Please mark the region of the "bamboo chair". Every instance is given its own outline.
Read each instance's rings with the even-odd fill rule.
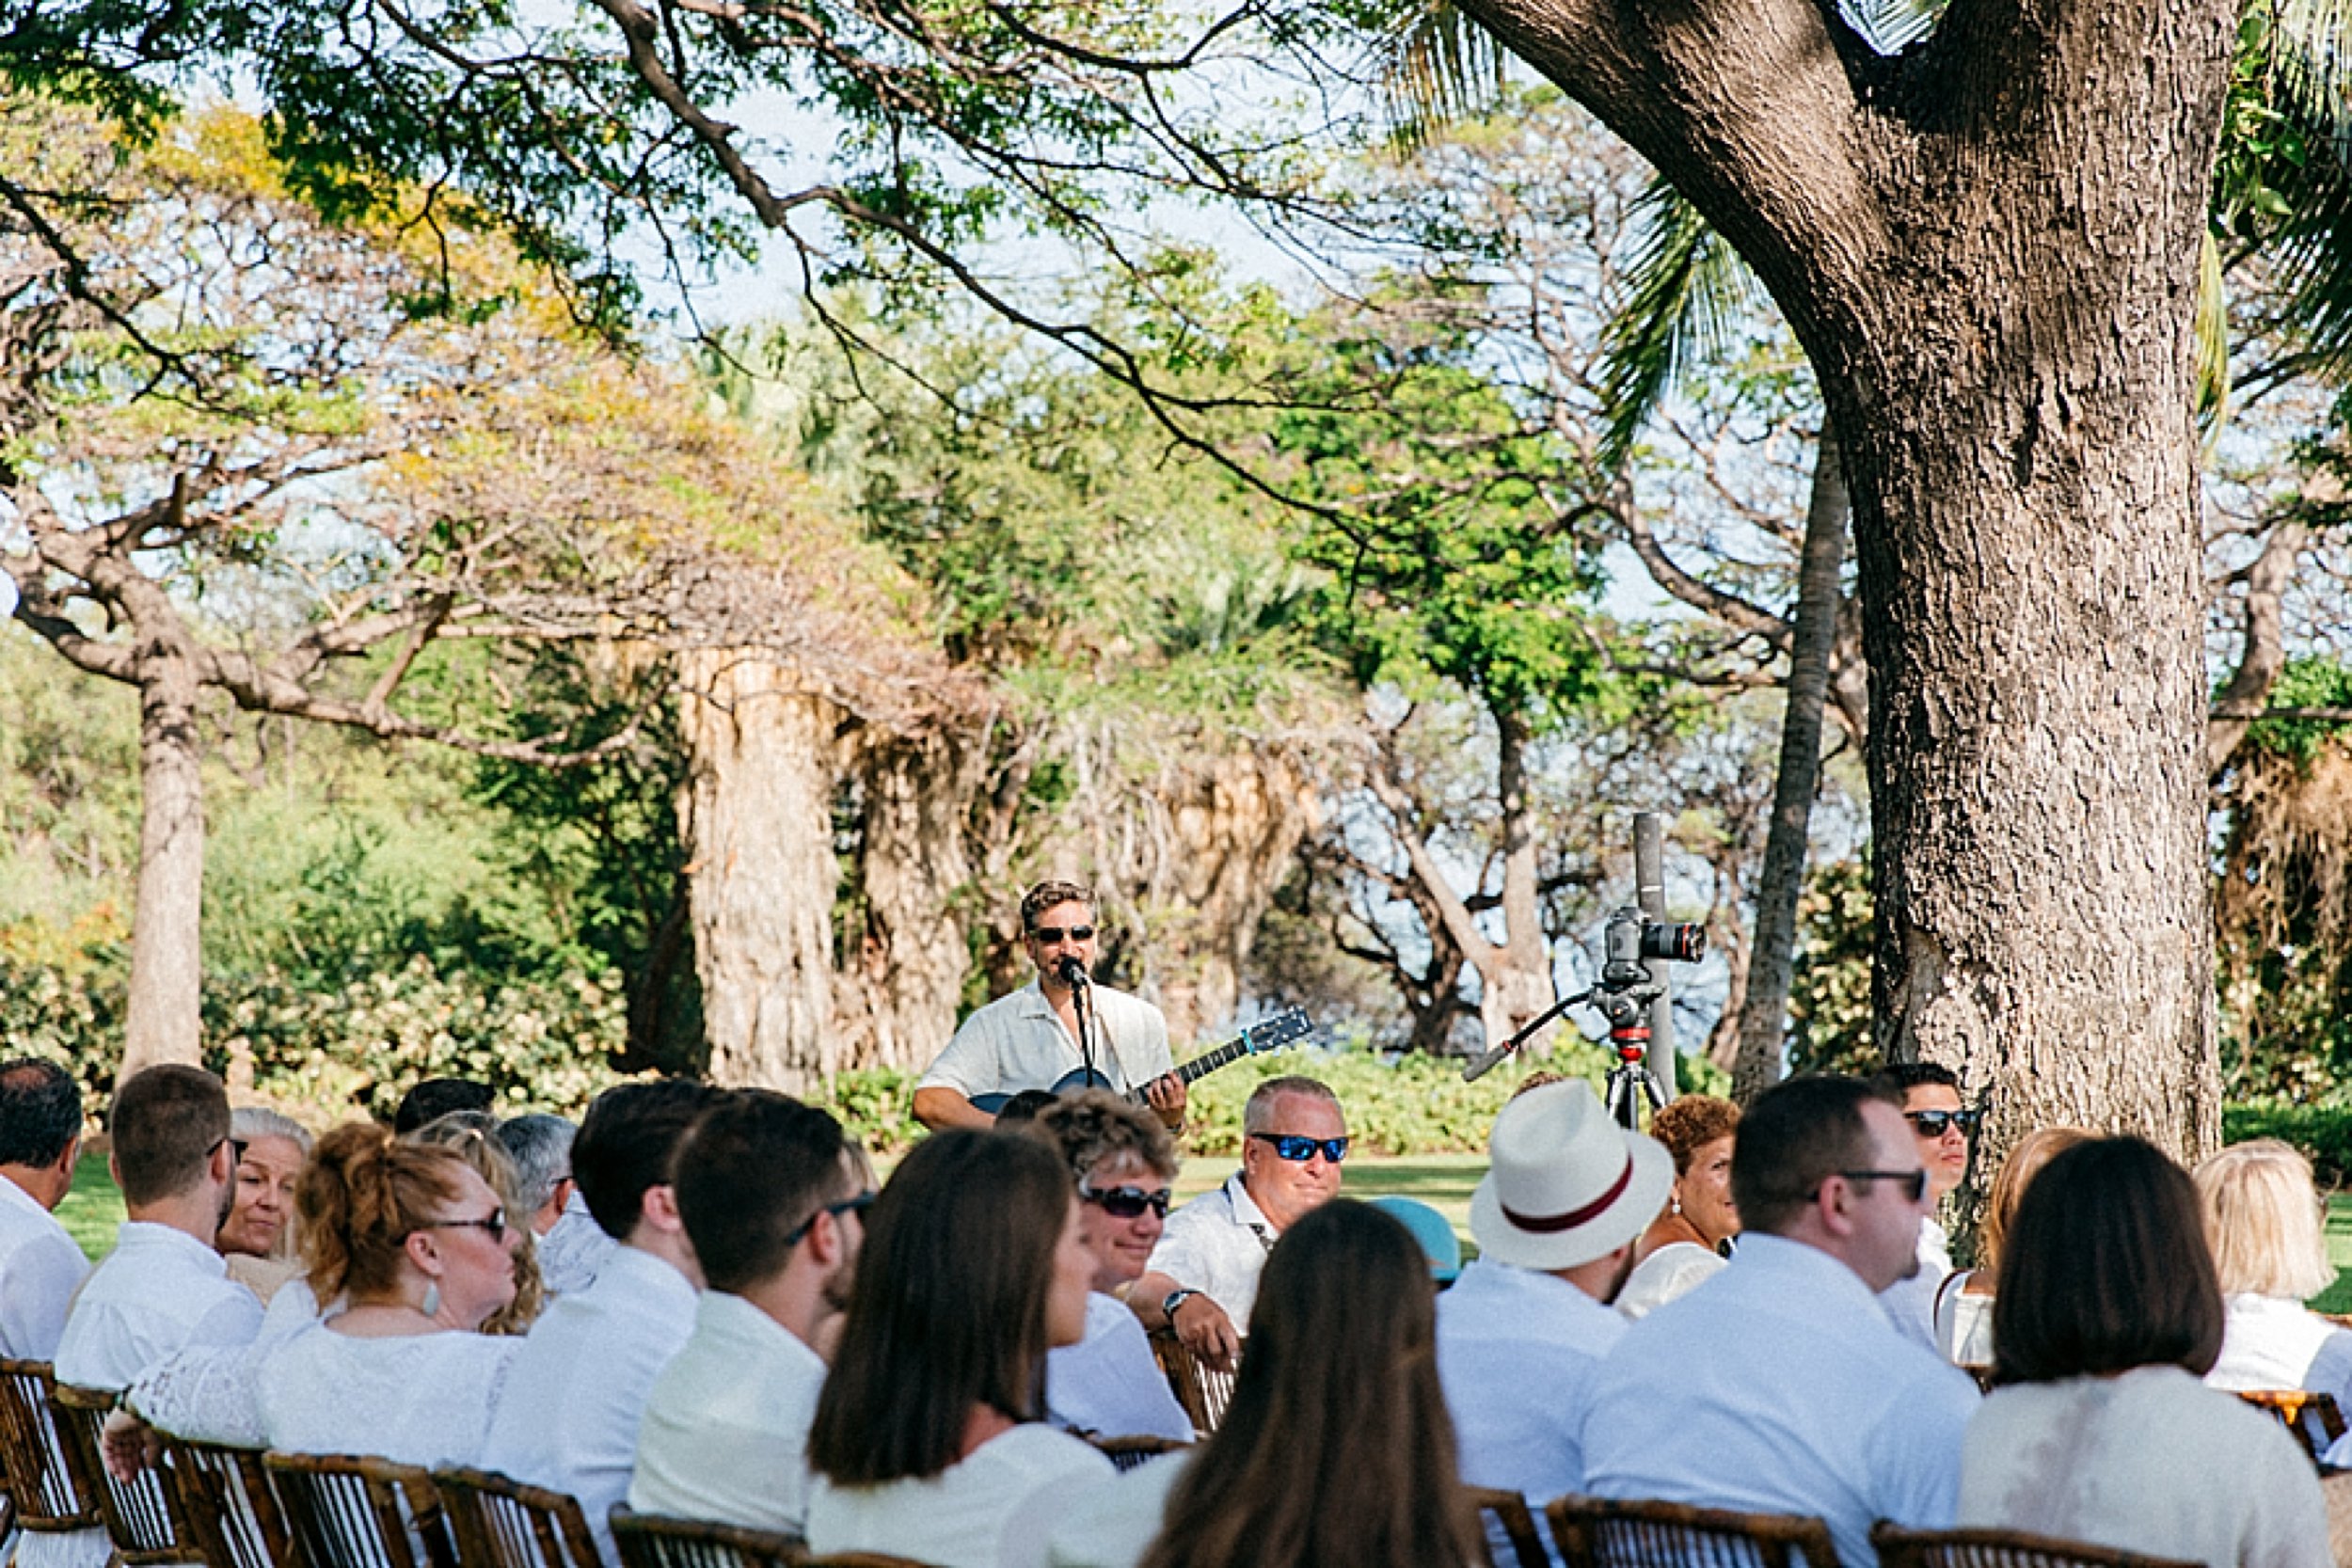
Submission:
[[[1909,1530],[1882,1520],[1872,1528],[1871,1540],[1879,1554],[1881,1568],[2195,1568],[2194,1564],[2067,1540],[2006,1529]]]
[[[1200,1436],[1212,1435],[1221,1422],[1230,1403],[1237,1369],[1222,1371],[1208,1366],[1184,1345],[1171,1329],[1163,1328],[1149,1335],[1153,1354],[1176,1398]]]
[[[572,1495],[522,1484],[502,1475],[467,1467],[437,1471],[433,1479],[447,1516],[461,1568],[606,1568],[580,1503]]]
[[[167,1436],[163,1440],[180,1505],[184,1536],[196,1542],[210,1568],[301,1568],[259,1451]]]
[[[1498,1528],[1508,1542],[1518,1568],[1546,1568],[1551,1559],[1536,1525],[1534,1515],[1524,1495],[1516,1491],[1473,1486],[1466,1488],[1482,1519],[1482,1539],[1487,1544],[1491,1567],[1493,1532]]]
[[[1544,1511],[1566,1568],[1838,1568],[1838,1560],[1824,1521],[1815,1517],[1732,1512],[1652,1500],[1608,1500],[1572,1495],[1554,1499]]]
[[[263,1465],[301,1564],[308,1568],[457,1568],[457,1559],[429,1471],[373,1456],[284,1454],[273,1451],[263,1454]]]
[[[1150,1460],[1168,1453],[1186,1451],[1195,1445],[1186,1442],[1151,1435],[1103,1436],[1090,1435],[1085,1440],[1111,1459],[1116,1468],[1122,1472],[1136,1468]]]
[[[2346,1419],[2332,1394],[2296,1389],[2240,1391],[2239,1399],[2270,1414],[2288,1429],[2315,1462],[2322,1460],[2336,1439],[2345,1435]]]
[[[149,1465],[128,1482],[115,1476],[103,1464],[103,1428],[120,1400],[117,1392],[53,1384],[51,1397],[57,1427],[64,1439],[68,1465],[78,1470],[87,1492],[95,1498],[101,1518],[124,1568],[140,1568],[144,1565],[205,1562],[201,1545],[183,1529],[169,1476],[158,1465]]]
[[[84,1489],[77,1472],[69,1465],[51,1407],[52,1370],[47,1362],[0,1358],[0,1476],[4,1476],[19,1528],[31,1533],[62,1533],[103,1528],[97,1503]]]
[[[730,1525],[636,1513],[623,1506],[614,1508],[609,1520],[622,1568],[797,1568],[809,1559],[803,1540],[796,1536]]]

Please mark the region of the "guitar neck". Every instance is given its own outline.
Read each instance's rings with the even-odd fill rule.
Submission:
[[[1187,1061],[1175,1069],[1178,1077],[1187,1085],[1250,1053],[1249,1037],[1246,1036]]]

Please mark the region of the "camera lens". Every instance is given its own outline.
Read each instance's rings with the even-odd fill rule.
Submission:
[[[1645,924],[1641,933],[1641,953],[1644,958],[1657,958],[1683,962],[1695,962],[1703,956],[1705,942],[1703,927],[1697,924],[1683,923],[1679,924]]]

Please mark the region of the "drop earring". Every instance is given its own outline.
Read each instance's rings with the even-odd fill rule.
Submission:
[[[1674,1215],[1678,1216],[1683,1212],[1683,1207],[1677,1196],[1672,1199],[1671,1212]]]
[[[441,1295],[437,1281],[429,1281],[420,1310],[425,1317],[432,1318],[437,1314],[441,1304]]]

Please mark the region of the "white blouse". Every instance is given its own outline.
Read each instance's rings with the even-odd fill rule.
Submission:
[[[1041,1423],[1025,1423],[1002,1433],[936,1476],[846,1489],[817,1477],[809,1504],[806,1535],[813,1553],[876,1552],[908,1558],[942,1568],[1043,1568],[1049,1530],[1079,1501],[1101,1491],[1116,1473],[1108,1458],[1078,1438]]]

